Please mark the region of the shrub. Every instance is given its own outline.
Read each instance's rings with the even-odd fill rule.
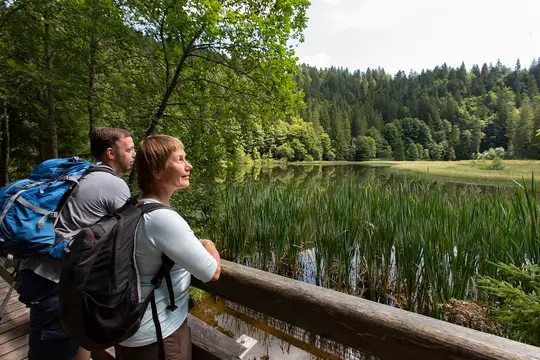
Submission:
[[[491,162],[489,170],[502,170],[505,168],[505,164],[503,160],[499,157],[497,157]]]
[[[490,300],[491,310],[495,320],[503,327],[505,333],[509,338],[536,346],[540,346],[540,265],[523,265],[522,267],[501,263],[497,263],[496,265],[500,271],[500,276],[503,280],[496,279],[491,277],[479,277],[479,287],[483,290]]]
[[[276,156],[279,158],[285,158],[290,161],[293,161],[295,156],[295,152],[289,144],[281,144],[283,145],[279,146],[276,152]]]
[[[502,146],[497,148],[490,148],[490,149],[478,154],[473,154],[473,159],[483,160],[493,160],[497,158],[505,158],[507,154]]]
[[[503,170],[505,167],[505,162],[501,158],[497,157],[496,158],[489,162],[484,158],[477,160],[477,163],[482,170]]]

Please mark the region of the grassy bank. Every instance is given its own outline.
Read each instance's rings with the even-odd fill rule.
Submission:
[[[530,180],[534,172],[535,177],[540,174],[540,161],[534,160],[504,160],[504,168],[500,170],[492,170],[485,168],[490,166],[490,160],[485,163],[473,160],[447,162],[449,161],[369,161],[360,163],[372,166],[383,166],[388,167],[392,170],[400,172],[407,172],[450,180],[455,179],[473,183],[477,182],[482,183],[507,183],[513,180],[520,181],[524,178]]]

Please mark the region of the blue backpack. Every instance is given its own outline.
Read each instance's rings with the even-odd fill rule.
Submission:
[[[68,199],[78,185],[78,181],[85,175],[94,171],[107,171],[113,173],[109,168],[94,166],[88,161],[77,157],[64,158],[47,160],[36,166],[31,172],[28,178],[13,182],[0,189],[0,253],[10,254],[16,257],[25,257],[35,255],[39,255],[60,259],[63,255],[67,241],[55,235],[55,226],[60,212]]]

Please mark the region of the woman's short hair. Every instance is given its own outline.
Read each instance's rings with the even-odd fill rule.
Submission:
[[[180,140],[174,137],[167,135],[151,135],[141,141],[135,159],[135,167],[137,174],[137,180],[139,189],[143,192],[148,192],[152,191],[152,183],[154,178],[154,174],[159,172],[164,169],[171,154],[179,149],[185,148]]]

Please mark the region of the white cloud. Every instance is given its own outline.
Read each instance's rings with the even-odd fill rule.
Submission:
[[[301,58],[300,59],[299,63],[301,64],[303,63],[308,64],[315,67],[322,68],[329,67],[331,64],[330,59],[331,61],[331,56],[326,53],[322,52],[314,55],[308,55]]]
[[[340,0],[318,0],[319,1],[326,4],[331,6],[335,6],[339,5]],[[314,1],[311,2],[313,3],[317,1],[317,0]]]
[[[474,64],[496,62],[499,57],[505,65],[512,66],[519,57],[523,66],[528,66],[533,59],[540,57],[540,33],[537,29],[540,1],[535,0],[338,0],[313,0],[308,13],[309,22],[305,34],[305,42],[298,47],[297,56],[304,62],[320,66],[332,65],[364,70],[368,67],[383,67],[390,73],[413,69],[417,71],[446,63],[452,66],[459,66],[463,60],[469,69]]]

